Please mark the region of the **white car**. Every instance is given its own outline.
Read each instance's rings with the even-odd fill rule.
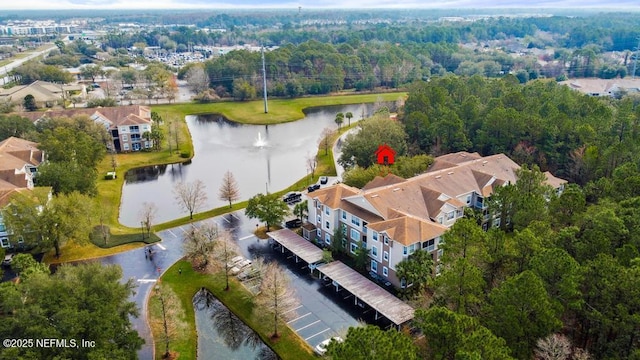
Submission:
[[[328,344],[333,340],[337,342],[343,342],[343,339],[340,337],[333,337],[323,341],[315,347],[315,352],[320,355],[322,356],[326,353]]]

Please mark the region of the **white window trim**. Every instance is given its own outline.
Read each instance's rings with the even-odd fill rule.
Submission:
[[[355,255],[357,250],[358,250],[358,245],[354,243],[351,243],[350,246],[350,252]]]
[[[383,275],[386,277],[388,277],[388,269],[385,265],[383,268]]]
[[[360,239],[360,233],[359,231],[355,229],[351,229],[350,232],[349,237],[350,235],[350,239],[357,241],[361,240]],[[357,234],[357,237],[354,237],[354,234]]]
[[[371,260],[371,271],[373,271],[373,272],[377,273],[377,262],[375,260]]]
[[[388,251],[384,251],[383,253],[383,257],[384,261],[388,261],[389,259],[389,253]]]

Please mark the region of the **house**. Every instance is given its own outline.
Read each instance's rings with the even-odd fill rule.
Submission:
[[[379,146],[375,153],[376,159],[378,164],[385,165],[390,165],[394,163],[394,160],[396,153],[389,145],[385,144]]]
[[[4,208],[9,202],[11,195],[18,191],[29,190],[33,189],[34,185],[33,179],[37,171],[37,167],[44,161],[45,157],[43,151],[39,150],[36,143],[15,137],[11,137],[0,142],[0,208]],[[4,248],[11,247],[10,238],[0,213],[0,246]]]
[[[111,137],[112,143],[107,146],[117,152],[139,151],[153,147],[153,142],[144,138],[143,133],[151,131],[152,124],[151,111],[148,107],[139,105],[97,108],[66,109],[64,110],[49,110],[45,112],[31,112],[21,113],[20,115],[30,119],[35,122],[47,118],[70,117],[81,115],[87,116],[94,121],[103,125]]]
[[[370,255],[370,270],[398,287],[406,285],[395,274],[396,266],[419,248],[428,251],[437,263],[441,255],[440,243],[442,235],[461,217],[467,207],[477,209],[483,212],[486,230],[489,226],[499,226],[499,219],[491,219],[488,213],[487,198],[491,196],[497,188],[517,181],[516,171],[521,167],[503,154],[483,157],[476,153],[459,152],[438,157],[426,173],[407,179],[403,179],[394,175],[388,175],[384,178],[378,177],[361,189],[339,184],[316,191],[309,195],[308,209],[309,223],[303,226],[303,235],[307,240],[315,241],[328,246],[333,244],[334,230],[339,229],[344,236],[342,247],[354,255],[360,246],[366,246]],[[561,192],[567,182],[546,172],[547,183]]]
[[[612,97],[617,96],[618,93],[623,92],[636,93],[640,92],[640,79],[622,79],[616,78],[618,79],[573,79],[560,82],[559,83],[590,96],[605,96]]]
[[[26,96],[30,94],[34,97],[37,107],[42,108],[50,108],[64,103],[64,99],[69,99],[72,93],[80,92],[84,89],[82,85],[72,85],[56,84],[44,81],[36,81],[28,85],[21,85],[12,87],[8,89],[0,89],[0,101],[6,101],[8,100],[15,103],[22,104]]]

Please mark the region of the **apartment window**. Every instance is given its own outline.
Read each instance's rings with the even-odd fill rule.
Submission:
[[[141,138],[140,134],[131,134],[131,140],[132,142],[136,142],[141,140]]]
[[[371,255],[376,258],[378,257],[378,250],[376,246],[375,246],[371,248]]]
[[[467,195],[466,200],[466,204],[469,205],[471,204],[472,196],[473,195]]]
[[[343,238],[341,242],[342,249],[346,249],[347,243],[347,242],[346,238]]]
[[[328,207],[325,207],[325,213],[326,215],[330,215],[331,211],[332,210]]]
[[[384,243],[385,245],[389,245],[389,238],[386,236],[384,236]]]
[[[127,134],[123,134],[122,136],[122,140],[124,141],[128,141],[128,136]]]
[[[123,145],[123,149],[126,151],[130,150],[129,149],[129,145],[128,143],[124,143]]]
[[[330,224],[329,221],[325,221],[325,228],[328,229],[330,228]]]
[[[358,245],[354,243],[351,243],[350,246],[350,251],[352,254],[356,254],[356,252],[358,249]]]
[[[403,255],[410,255],[414,253],[415,251],[415,244],[413,244],[409,246],[404,246],[403,249]]]
[[[318,209],[320,209],[322,205],[321,203],[316,200],[314,201],[316,201],[316,205]]]
[[[341,218],[346,221],[347,217],[347,215],[346,211],[342,210],[341,213]]]
[[[377,273],[377,262],[374,260],[372,260],[371,263],[371,271]]]
[[[134,126],[130,126],[130,132],[133,133],[138,133],[140,132],[139,128],[140,127],[136,125]]]
[[[360,234],[357,230],[353,229],[351,229],[350,236],[351,239],[357,241],[361,240],[360,239]]]
[[[438,218],[438,223],[442,224],[443,222],[443,217],[441,216],[439,217]]]
[[[388,251],[384,251],[383,253],[383,257],[384,261],[388,261],[389,259],[389,253]]]
[[[455,218],[455,211],[451,211],[446,214],[447,216],[447,220],[451,220]]]
[[[319,228],[318,227],[316,231],[317,237],[319,237],[320,239],[322,232],[321,234],[321,229]]]
[[[319,203],[317,199],[314,199],[314,205],[315,207],[319,207]]]
[[[0,245],[2,248],[6,248],[9,247],[9,241],[8,237],[4,237],[0,238]]]
[[[388,277],[388,269],[385,265],[383,268],[383,275],[386,277]]]
[[[317,222],[320,223],[321,223],[321,216],[319,213],[317,216]]]
[[[495,227],[499,227],[501,224],[501,219],[498,217],[493,220],[493,226]]]
[[[6,226],[2,223],[0,223],[0,232],[6,232]]]
[[[331,238],[329,233],[326,233],[325,236],[325,243],[328,245],[332,244],[331,243]]]
[[[352,215],[351,222],[352,224],[356,226],[360,226],[360,220],[359,218]]]
[[[378,241],[378,233],[374,231],[373,231],[372,235],[372,239],[375,241]]]
[[[347,226],[345,224],[341,224],[342,233],[346,239],[347,233]]]
[[[406,279],[402,278],[400,281],[400,286],[401,288],[405,288],[406,286]]]
[[[423,249],[430,252],[431,251],[435,250],[435,239],[431,239],[423,243],[422,246]]]

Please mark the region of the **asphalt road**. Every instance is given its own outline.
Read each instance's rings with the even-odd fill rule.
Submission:
[[[331,286],[325,287],[320,280],[311,277],[304,263],[296,264],[292,257],[273,251],[267,241],[258,239],[252,234],[256,227],[256,221],[246,218],[243,211],[237,212],[194,223],[195,227],[207,222],[212,222],[229,231],[237,242],[244,256],[248,258],[264,257],[268,261],[278,261],[286,268],[297,296],[300,301],[300,306],[294,310],[295,314],[288,323],[310,346],[314,347],[322,341],[336,335],[344,336],[349,326],[358,325],[357,319],[363,316],[361,310],[345,299],[341,293],[336,294]],[[160,274],[182,257],[182,236],[192,225],[185,225],[156,233],[163,241],[150,246],[106,257],[99,260],[102,264],[117,264],[123,268],[123,282],[133,279],[137,286],[136,292],[132,299],[140,310],[140,316],[132,319],[133,326],[145,340],[145,344],[138,354],[139,359],[153,359],[153,345],[147,320],[146,301]],[[149,247],[152,251],[152,261],[144,256]]]

